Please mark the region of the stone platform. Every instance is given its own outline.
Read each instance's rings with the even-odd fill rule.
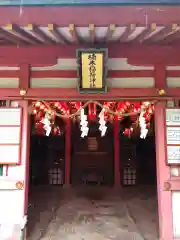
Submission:
[[[32,204],[29,214],[28,233],[28,240],[61,240],[59,239],[68,240],[134,240],[154,240],[158,239],[158,218],[157,211],[156,190],[152,187],[147,186],[141,187],[132,187],[117,189],[116,190],[107,187],[93,186],[85,187],[83,186],[69,189],[65,189],[58,187],[46,186],[48,187],[35,187],[33,190],[33,194],[30,199],[30,203]]]

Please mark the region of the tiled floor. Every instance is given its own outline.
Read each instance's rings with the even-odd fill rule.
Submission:
[[[29,201],[33,204],[29,213],[29,235],[28,240],[62,240],[134,240],[154,240],[158,239],[158,218],[157,211],[156,192],[154,188],[147,186],[142,187],[117,189],[99,187],[85,187],[67,189],[63,189],[59,187],[35,187],[32,199]]]

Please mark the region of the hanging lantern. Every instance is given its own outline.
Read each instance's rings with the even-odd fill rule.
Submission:
[[[146,109],[149,105],[150,107],[150,102],[143,102],[142,104]]]
[[[33,109],[32,113],[33,115],[37,114],[37,110],[35,109]]]
[[[59,102],[55,102],[54,105],[57,109],[59,106]]]
[[[125,102],[125,105],[128,107],[130,107],[130,103],[129,102]]]
[[[123,133],[125,135],[129,137],[131,136],[131,130],[128,128],[126,128]]]
[[[41,106],[41,102],[36,102],[35,104],[35,108],[36,106],[37,108]]]
[[[44,110],[45,108],[44,104],[43,103],[40,107],[41,110]]]

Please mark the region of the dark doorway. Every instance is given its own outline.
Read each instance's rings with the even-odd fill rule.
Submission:
[[[101,138],[100,132],[98,129],[100,125],[96,122],[90,122],[89,127],[89,132],[88,137],[82,138],[80,129],[79,124],[72,124],[71,141],[72,150],[71,159],[71,180],[73,185],[85,183],[83,184],[92,184],[113,185],[114,177],[113,178],[114,172],[114,160],[113,145],[114,141],[113,134],[113,126],[110,122],[108,125],[107,132],[105,136]]]

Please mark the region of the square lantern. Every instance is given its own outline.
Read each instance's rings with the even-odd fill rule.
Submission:
[[[106,81],[107,73],[107,66],[106,68],[107,62],[107,58],[108,54],[107,49],[88,49],[84,50],[77,50],[78,73],[79,81],[78,88],[80,93],[102,93],[107,91]]]

